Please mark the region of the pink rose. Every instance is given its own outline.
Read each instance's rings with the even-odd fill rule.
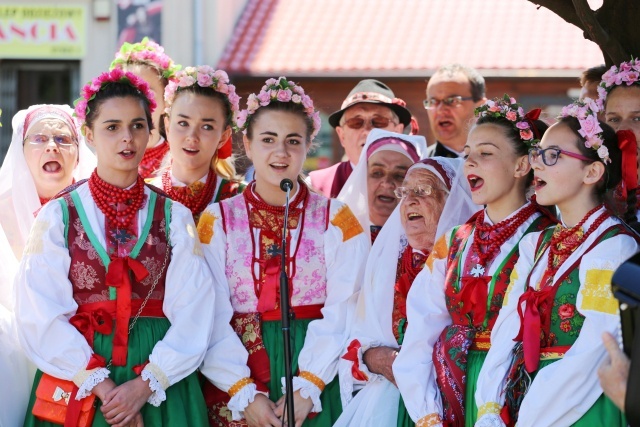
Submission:
[[[197,77],[198,85],[202,87],[210,87],[213,83],[212,75],[203,73],[198,73]]]
[[[301,103],[301,99],[302,99],[300,95],[296,93],[292,95],[291,100],[293,102],[299,104]]]
[[[518,110],[517,108],[518,115],[522,116],[526,115],[524,113],[524,109],[523,111],[522,107],[518,107]]]
[[[260,102],[258,98],[255,94],[250,94],[247,100],[247,108],[252,111],[254,111],[258,109],[260,105]]]
[[[270,92],[262,91],[258,94],[258,96],[257,97],[260,103],[260,105],[265,106],[269,104],[271,99],[271,95]]]
[[[230,103],[232,106],[232,110],[236,110],[239,108],[239,104],[240,98],[235,91],[230,91],[228,95],[228,99]]]
[[[516,127],[521,130],[526,130],[530,128],[529,124],[527,122],[523,121],[520,121],[516,123]]]
[[[597,152],[598,156],[603,160],[608,158],[609,154],[609,152],[606,146],[602,145],[598,148]]]
[[[306,108],[313,108],[313,103],[311,99],[308,95],[301,95],[302,101],[303,106]]]
[[[531,140],[533,137],[534,136],[532,131],[529,129],[527,130],[521,130],[520,133],[520,137],[524,140]]]
[[[625,72],[631,71],[631,64],[626,62],[624,62],[620,64],[620,71]]]
[[[217,79],[218,80],[222,80],[226,82],[230,81],[229,80],[228,74],[225,71],[221,70],[217,70],[213,72],[213,77]]]
[[[579,120],[581,128],[578,132],[584,138],[588,138],[596,135],[602,131],[597,118],[595,115],[588,115],[585,119]]]
[[[488,111],[493,112],[500,112],[500,107],[496,105],[492,105],[494,106],[489,107]]]
[[[235,119],[236,124],[238,128],[243,128],[246,123],[246,122],[248,115],[248,110],[242,110],[238,112],[237,113]]]
[[[634,83],[638,81],[638,72],[632,71],[631,71],[627,74],[627,82],[629,85]]]
[[[187,87],[191,86],[195,83],[195,79],[191,76],[187,75],[184,75],[179,79],[178,84],[180,87]]]
[[[283,102],[287,102],[291,101],[292,95],[292,91],[288,89],[284,90],[278,90],[277,95],[277,100]]]
[[[208,74],[212,75],[215,71],[211,66],[207,65],[203,65],[199,67],[198,68],[199,72],[201,73]]]
[[[517,115],[515,111],[508,111],[506,114],[506,118],[511,121],[516,121],[517,117]]]
[[[570,318],[574,316],[575,310],[575,306],[574,308],[573,304],[565,303],[558,308],[558,313],[561,319],[565,320]]]
[[[271,78],[267,80],[265,84],[268,86],[272,86],[276,84],[278,82],[273,78]]]
[[[217,82],[216,91],[218,91],[220,93],[227,94],[229,89],[228,88],[228,84],[224,83],[224,82],[220,80]]]
[[[76,116],[82,121],[84,121],[86,117],[87,101],[88,100],[82,99],[76,104],[74,111],[75,109]]]

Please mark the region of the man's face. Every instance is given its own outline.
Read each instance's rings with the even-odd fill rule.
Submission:
[[[339,137],[341,143],[350,162],[357,164],[368,135],[371,129],[375,127],[393,132],[402,133],[404,126],[399,120],[396,114],[389,108],[381,104],[367,103],[358,103],[348,108],[344,113],[340,121],[340,126],[336,127],[336,131]]]
[[[461,73],[457,73],[452,76],[443,73],[434,75],[428,82],[426,93],[427,100],[435,100],[437,106],[428,110],[430,125],[438,141],[456,152],[462,152],[467,138],[470,123],[474,117],[474,109],[483,103],[485,99],[475,102],[471,99],[471,85],[467,77]],[[448,106],[444,101],[453,97],[469,98]]]

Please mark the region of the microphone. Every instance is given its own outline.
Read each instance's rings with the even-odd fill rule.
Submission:
[[[282,234],[281,251],[280,292],[281,325],[283,337],[285,366],[286,402],[286,416],[289,426],[295,425],[295,418],[293,394],[293,383],[292,354],[290,334],[290,321],[293,317],[293,313],[290,306],[289,293],[289,279],[286,270],[288,257],[287,242],[287,229],[289,212],[290,192],[293,187],[293,181],[285,177],[280,183],[280,187],[286,194],[286,199]]]
[[[286,178],[281,181],[280,186],[281,190],[285,192],[290,191],[291,191],[293,187],[293,183],[291,179]]]

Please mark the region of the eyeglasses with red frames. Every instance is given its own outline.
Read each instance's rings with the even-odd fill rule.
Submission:
[[[355,117],[345,120],[345,125],[352,129],[356,130],[361,129],[368,124],[373,128],[386,128],[390,123],[397,124],[391,119],[386,117],[380,116],[375,116],[370,119],[365,119],[361,117]]]
[[[562,154],[581,160],[589,162],[593,162],[594,160],[580,154],[568,151],[553,147],[542,149],[538,147],[534,147],[529,150],[528,157],[529,163],[532,164],[540,158],[542,158],[542,162],[547,166],[552,166],[556,164],[561,153]]]

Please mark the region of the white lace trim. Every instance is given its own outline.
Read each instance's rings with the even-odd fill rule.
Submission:
[[[268,397],[269,394],[257,391],[256,383],[251,383],[246,385],[235,394],[229,401],[227,405],[228,409],[232,411],[232,420],[237,421],[244,419],[244,411],[249,404],[255,400],[255,396],[259,393],[266,395]]]
[[[506,427],[500,416],[497,414],[485,414],[479,418],[476,422],[475,427]]]
[[[310,398],[313,403],[313,407],[311,411],[312,412],[318,413],[322,411],[322,407],[320,399],[320,396],[322,392],[316,385],[306,379],[295,376],[293,378],[293,390],[294,392],[299,390],[301,398]],[[285,378],[282,378],[282,392],[286,394],[286,389]]]
[[[88,374],[84,380],[79,386],[79,389],[76,396],[76,400],[80,400],[92,394],[92,389],[99,384],[109,377],[110,371],[105,368],[98,368],[88,371],[84,371],[83,375]],[[73,378],[75,379],[82,375],[80,373]]]
[[[161,384],[151,371],[147,369],[148,365],[142,370],[141,376],[144,381],[149,381],[149,388],[153,391],[152,395],[148,398],[147,402],[155,407],[159,407],[162,402],[166,400],[166,394],[164,389]]]

